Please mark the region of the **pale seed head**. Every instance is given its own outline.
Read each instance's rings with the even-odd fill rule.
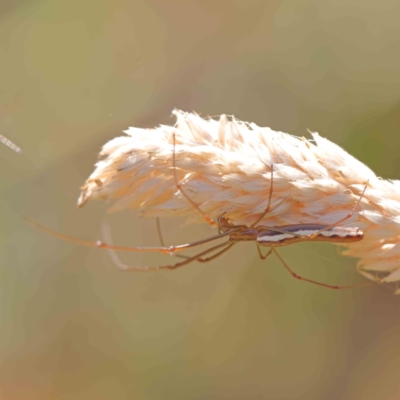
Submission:
[[[335,144],[321,137],[316,133],[312,133],[313,140],[296,137],[222,115],[219,120],[205,119],[196,114],[175,110],[174,114],[177,119],[175,126],[160,126],[153,129],[129,128],[125,136],[116,138],[104,145],[95,170],[82,187],[82,191],[78,203],[79,208],[91,199],[106,199],[112,202],[111,211],[129,208],[136,210],[143,216],[162,217],[187,216],[194,220],[203,221],[202,216],[188,201],[176,187],[174,177],[174,168],[179,182],[187,194],[200,208],[203,212],[215,220],[222,215],[231,223],[251,225],[263,212],[268,202],[273,167],[273,188],[271,210],[258,224],[271,226],[309,223],[324,224],[333,224],[346,216],[354,207],[366,185],[366,190],[354,215],[344,224],[364,230],[364,240],[346,245],[345,255],[359,258],[357,269],[370,279],[375,279],[374,270],[384,277],[383,282],[400,281],[400,181],[390,181],[379,178],[366,166]],[[173,135],[175,135],[175,169],[173,163]]]

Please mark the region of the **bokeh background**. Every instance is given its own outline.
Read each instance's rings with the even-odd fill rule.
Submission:
[[[229,114],[270,128],[308,137],[307,127],[345,148],[384,178],[400,177],[400,3],[396,0],[200,1],[112,0],[2,0],[0,4],[0,132],[25,150],[20,155],[0,145],[0,311],[0,397],[6,399],[206,399],[222,398],[394,400],[400,398],[400,298],[392,295],[394,287],[377,287],[335,291],[296,281],[289,276],[275,258],[259,261],[253,244],[241,244],[224,257],[206,265],[194,265],[175,272],[128,274],[118,271],[106,252],[63,242],[27,226],[20,215],[27,215],[62,232],[88,239],[100,239],[102,222],[111,224],[114,241],[123,245],[158,245],[155,220],[138,218],[134,212],[107,215],[107,204],[93,203],[78,211],[75,206],[81,184],[91,172],[101,145],[129,126],[152,127],[160,123],[174,124],[171,111],[174,107],[207,115]],[[310,243],[283,249],[281,254],[299,274],[335,285],[365,281],[355,271],[355,260],[341,257],[335,245]],[[209,235],[213,231],[207,226],[186,226],[182,220],[161,220],[168,244],[182,243]],[[168,256],[122,255],[124,262],[143,264],[169,262]]]

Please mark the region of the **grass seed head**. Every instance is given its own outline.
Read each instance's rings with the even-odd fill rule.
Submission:
[[[218,120],[203,118],[196,114],[175,110],[176,126],[160,126],[153,129],[129,128],[124,136],[115,138],[104,145],[94,171],[84,184],[78,202],[79,208],[90,200],[105,199],[112,201],[111,211],[131,208],[144,216],[161,217],[187,216],[194,220],[204,221],[201,216],[176,187],[174,177],[173,152],[173,135],[175,135],[175,168],[178,180],[188,195],[204,212],[215,220],[222,215],[231,223],[251,225],[263,212],[267,204],[273,167],[273,189],[271,210],[258,224],[271,226],[306,223],[331,224],[346,216],[359,198],[366,184],[367,188],[354,215],[346,221],[344,225],[362,228],[365,235],[362,241],[346,245],[345,255],[359,258],[357,270],[372,280],[378,272],[385,282],[400,281],[400,181],[390,181],[379,178],[369,168],[332,142],[312,132],[312,140],[297,137],[223,115]]]

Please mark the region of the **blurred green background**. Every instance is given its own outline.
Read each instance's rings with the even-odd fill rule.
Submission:
[[[122,245],[158,245],[154,219],[139,219],[134,213],[106,214],[107,204],[93,203],[78,211],[75,206],[80,186],[91,172],[101,145],[129,126],[152,127],[160,123],[174,124],[170,111],[175,107],[208,115],[226,114],[308,138],[307,127],[340,145],[386,179],[400,177],[400,23],[400,3],[396,0],[371,1],[359,0],[239,1],[1,0],[0,9],[0,132],[25,150],[21,156],[0,145],[1,196],[0,309],[0,399],[212,399],[216,398],[315,399],[398,399],[400,395],[400,298],[392,295],[394,288],[380,287],[335,291],[296,281],[289,276],[275,258],[259,261],[253,244],[243,244],[213,263],[191,266],[178,271],[141,274],[120,273],[105,252],[63,242],[29,227],[19,217],[26,214],[46,225],[72,235],[93,240],[100,238],[103,220],[111,223],[114,241]],[[335,285],[365,281],[355,271],[356,260],[339,256],[336,246],[312,243],[284,248],[281,254],[299,274]],[[163,219],[161,224],[170,245],[211,235],[212,231],[208,226],[185,226],[183,221]],[[122,255],[124,261],[134,264],[165,263],[168,256]]]

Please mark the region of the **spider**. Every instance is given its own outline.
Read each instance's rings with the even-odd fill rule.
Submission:
[[[130,267],[123,264],[117,259],[113,257],[119,268],[125,271],[150,271],[166,269],[171,270],[185,266],[195,261],[206,262],[213,260],[225,253],[238,243],[245,241],[252,241],[256,243],[258,254],[261,259],[266,259],[270,254],[274,253],[288,272],[296,279],[332,289],[342,289],[360,286],[368,286],[373,283],[354,284],[343,286],[331,285],[300,276],[291,269],[275,248],[299,242],[322,241],[337,243],[349,243],[362,240],[364,236],[362,229],[348,226],[339,226],[345,221],[352,217],[360,203],[368,186],[367,182],[358,200],[350,212],[343,218],[332,224],[300,224],[273,226],[259,225],[262,219],[270,212],[273,189],[273,182],[274,168],[271,164],[271,175],[268,201],[266,207],[259,217],[250,225],[235,225],[222,215],[215,221],[202,211],[200,207],[186,192],[179,181],[177,175],[176,154],[175,156],[176,143],[175,134],[173,134],[173,147],[172,160],[174,181],[177,189],[182,195],[204,219],[209,224],[218,228],[218,234],[190,243],[172,246],[144,247],[127,247],[114,245],[103,241],[89,241],[66,235],[43,226],[30,218],[24,217],[27,222],[45,233],[50,234],[63,240],[90,247],[95,247],[107,250],[114,256],[113,252],[117,251],[128,252],[151,252],[175,255],[184,259],[173,264],[150,266],[138,266]],[[208,248],[192,256],[184,256],[179,253],[184,250],[215,241],[226,237],[228,240]],[[270,249],[268,253],[263,255],[261,250],[262,246]]]

